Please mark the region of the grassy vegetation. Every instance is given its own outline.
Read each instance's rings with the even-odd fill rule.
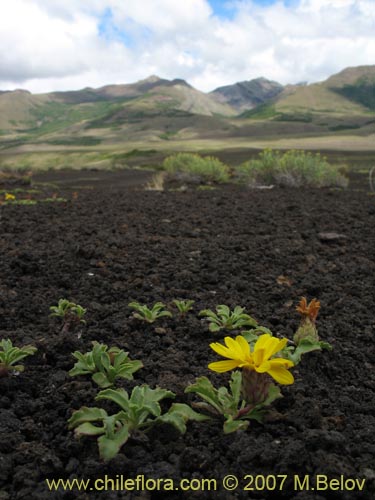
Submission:
[[[63,152],[51,153],[48,152],[44,153],[29,153],[7,157],[0,161],[0,170],[7,172],[16,172],[18,173],[47,171],[49,170],[70,169],[99,168],[103,170],[113,168],[113,161],[110,155],[104,153],[90,152],[85,153],[77,152]]]
[[[100,138],[89,136],[58,138],[46,141],[47,144],[55,145],[68,146],[94,146],[98,145],[102,142]]]
[[[52,101],[34,108],[31,112],[33,118],[28,124],[27,132],[35,136],[56,132],[70,126],[83,121],[97,121],[99,124],[109,114],[120,108],[123,101],[119,102],[114,102],[104,101],[76,104],[69,104],[61,102]]]
[[[214,182],[221,183],[229,181],[230,176],[229,171],[229,167],[223,163],[218,159],[214,157],[202,157],[197,154],[189,153],[180,153],[167,157],[163,163],[163,167],[170,176],[186,178],[186,180],[196,180],[199,182]]]
[[[292,113],[281,113],[274,117],[276,121],[291,122],[295,122],[310,123],[314,120],[312,114],[307,112],[303,113],[294,112]]]
[[[312,113],[306,112],[299,112],[295,111],[287,112],[281,112],[276,110],[275,106],[268,103],[265,103],[260,105],[253,109],[246,111],[239,116],[239,118],[251,119],[256,120],[267,120],[272,119],[277,121],[298,122],[307,123],[311,123],[313,119]]]
[[[163,140],[169,140],[179,133],[175,131],[168,131],[164,133],[160,135],[159,134],[159,138]]]
[[[358,103],[363,105],[373,111],[375,110],[375,79],[365,78],[367,77],[362,77],[353,84],[346,84],[341,88],[335,88],[334,91],[351,100]]]
[[[278,115],[277,114],[277,113],[274,106],[267,103],[265,103],[260,105],[253,109],[246,111],[239,116],[239,118],[245,118],[258,119],[260,120],[273,118]]]
[[[332,131],[336,131],[351,130],[360,129],[362,125],[358,124],[339,124],[337,125],[333,125],[328,127],[329,130]]]
[[[288,151],[284,153],[267,149],[260,153],[258,159],[253,159],[244,163],[237,168],[237,175],[240,181],[244,182],[251,185],[281,185],[298,187],[302,186],[319,187],[337,186],[344,187],[347,185],[347,179],[339,167],[331,164],[323,157],[318,152],[317,154],[307,153],[303,151]]]

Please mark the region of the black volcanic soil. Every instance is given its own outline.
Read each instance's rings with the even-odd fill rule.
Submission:
[[[64,191],[67,202],[0,206],[0,338],[10,338],[18,347],[31,342],[39,351],[24,361],[25,373],[0,379],[0,499],[155,499],[200,498],[231,499],[373,499],[375,495],[375,379],[374,375],[375,289],[375,197],[367,192],[366,178],[356,177],[348,190],[279,189],[250,191],[231,186],[209,191],[155,192],[116,187],[78,191],[78,196]],[[70,378],[74,350],[88,351],[93,339],[128,350],[132,359],[141,359],[145,367],[135,374],[135,382],[120,381],[119,386],[129,389],[139,382],[174,390],[178,402],[190,402],[193,398],[184,394],[185,386],[204,374],[217,384],[226,382],[229,376],[209,373],[207,363],[217,359],[208,343],[224,338],[224,333],[213,335],[198,317],[199,310],[220,304],[241,305],[276,335],[292,337],[298,321],[294,306],[302,295],[319,298],[322,305],[318,324],[321,338],[331,343],[334,350],[308,354],[294,371],[295,385],[281,388],[285,397],[274,403],[275,417],[263,425],[253,422],[247,430],[228,435],[222,434],[222,422],[188,424],[187,434],[181,436],[167,426],[129,440],[119,455],[106,465],[99,460],[96,442],[89,439],[76,440],[66,424],[74,409],[93,405],[97,388],[89,377]],[[141,491],[135,492],[49,491],[44,479],[102,479],[106,474],[110,477],[172,478],[178,486],[180,479],[217,479],[217,491]],[[170,303],[175,298],[195,299],[194,309],[184,320],[176,317],[147,326],[131,318],[130,301]],[[65,297],[87,308],[87,323],[79,340],[76,334],[61,335],[59,321],[49,317],[49,307]],[[336,490],[313,489],[316,475],[343,481]],[[221,483],[228,474],[238,476],[239,487],[227,492]],[[294,478],[309,475],[311,490],[298,488]],[[282,489],[272,489],[272,476],[288,475]],[[249,481],[257,475],[269,476],[267,488]],[[346,491],[356,478],[365,480],[363,490]],[[332,239],[321,233],[337,233]]]

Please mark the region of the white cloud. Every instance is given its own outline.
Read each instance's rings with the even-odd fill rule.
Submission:
[[[105,84],[133,82],[154,73],[167,78],[183,77],[199,89],[207,91],[218,86],[262,76],[285,83],[321,80],[348,66],[375,64],[375,12],[373,0],[303,0],[286,7],[281,0],[264,8],[249,0],[237,1],[235,15],[229,20],[214,16],[208,0],[186,0],[182,2],[171,0],[93,0],[86,2],[75,0],[2,0],[0,24],[0,90],[21,87],[37,92],[100,86]],[[105,36],[99,29],[104,15],[110,13],[111,28]]]
[[[191,0],[180,2],[173,0],[144,0],[140,1],[128,0],[113,0],[106,3],[111,6],[116,19],[120,22],[127,18],[131,18],[140,24],[147,27],[157,33],[162,34],[166,32],[177,32],[181,29],[197,30],[200,27],[207,26],[211,10],[208,4],[205,0]]]

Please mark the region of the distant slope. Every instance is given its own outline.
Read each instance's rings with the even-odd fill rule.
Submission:
[[[195,89],[188,84],[183,80],[174,80],[167,84],[163,83],[156,86],[149,92],[146,98],[150,103],[154,102],[160,107],[172,107],[178,110],[201,115],[212,116],[216,115],[231,116],[235,115],[236,111],[232,107],[227,104],[223,104],[218,102],[209,95]]]
[[[222,104],[227,104],[236,109],[238,113],[240,113],[253,108],[275,97],[281,93],[284,87],[279,83],[262,78],[259,78],[248,81],[239,82],[233,85],[224,86],[216,89],[209,94]]]
[[[53,98],[58,100],[67,104],[77,104],[86,102],[110,101],[136,98],[149,91],[153,88],[160,85],[169,85],[173,82],[163,79],[153,75],[146,79],[130,84],[126,84],[108,85],[97,89],[87,88],[76,91],[56,92],[52,93]]]
[[[278,96],[274,105],[276,112],[291,113],[304,113],[308,112],[325,114],[326,113],[334,113],[347,115],[362,114],[374,109],[375,101],[374,87],[375,79],[375,66],[362,66],[355,68],[348,68],[322,82],[304,86],[287,88]]]
[[[120,123],[127,119],[166,114],[172,115],[180,111],[205,116],[232,116],[237,113],[231,106],[219,103],[209,95],[195,89],[182,79],[169,80],[163,79],[156,76],[152,76],[133,84],[121,85],[110,85],[98,89],[86,88],[78,91],[54,92],[49,94],[33,95],[26,91],[0,92],[0,130],[7,131],[18,130],[41,134],[54,132],[81,122],[94,120],[97,124],[101,121],[102,125]]]
[[[40,95],[34,95],[25,90],[14,90],[16,91],[2,92],[0,94],[0,129],[14,129],[19,127],[28,121],[34,119],[32,111],[38,107],[49,102],[50,98],[48,94]]]
[[[329,78],[326,83],[329,85],[332,90],[350,100],[364,106],[370,110],[375,111],[375,66],[360,66],[362,67],[348,68],[340,73]]]

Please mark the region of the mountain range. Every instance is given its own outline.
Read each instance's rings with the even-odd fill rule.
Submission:
[[[14,141],[77,144],[88,145],[102,142],[117,143],[124,140],[166,140],[217,137],[295,134],[316,134],[351,131],[360,134],[373,133],[375,110],[375,65],[348,68],[322,82],[310,84],[288,85],[284,86],[276,82],[260,78],[221,87],[209,93],[199,91],[181,79],[169,80],[153,76],[132,84],[108,85],[97,89],[87,88],[76,91],[54,92],[42,94],[32,94],[26,90],[0,91],[0,147],[6,147]]]

